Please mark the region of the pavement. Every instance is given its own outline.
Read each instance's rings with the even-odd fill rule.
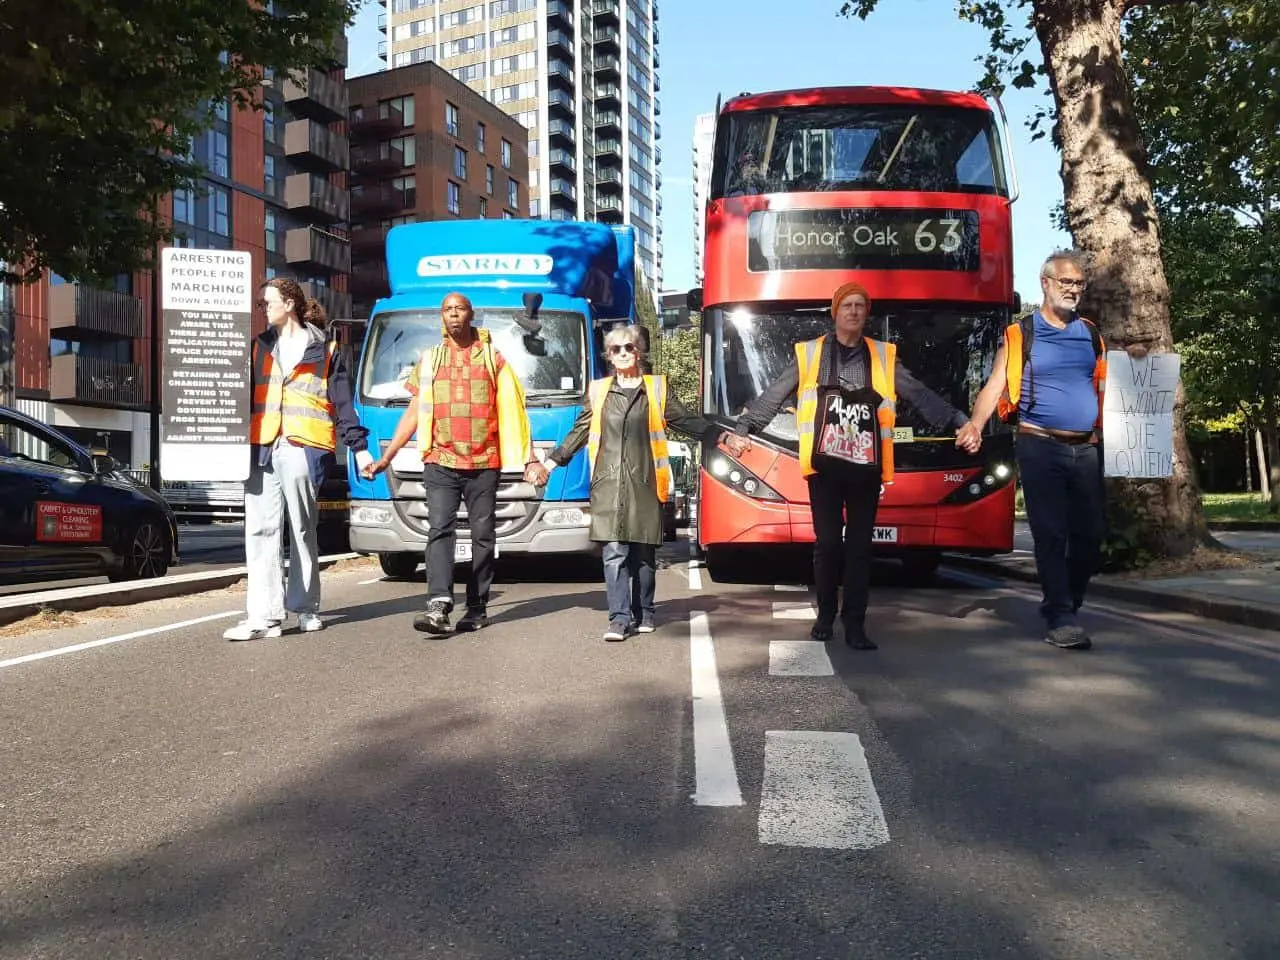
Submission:
[[[1257,565],[1246,568],[1210,571],[1189,575],[1162,577],[1108,574],[1099,574],[1090,583],[1088,595],[1121,600],[1269,630],[1280,630],[1280,530],[1251,528],[1214,529],[1214,536],[1232,550],[1257,556]],[[1030,533],[1025,523],[1020,521],[1015,526],[1015,549],[1013,553],[990,558],[948,557],[946,563],[968,570],[1030,582],[1037,582]]]

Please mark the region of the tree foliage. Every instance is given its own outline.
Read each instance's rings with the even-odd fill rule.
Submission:
[[[240,0],[6,0],[0,7],[0,63],[6,87],[0,114],[0,262],[26,267],[28,277],[47,267],[72,280],[106,278],[146,265],[168,230],[158,205],[167,193],[189,185],[202,171],[188,160],[191,138],[208,127],[214,104],[229,102],[247,106],[257,102],[264,67],[281,75],[329,61],[334,43],[354,16],[359,0],[291,0],[286,11]]]

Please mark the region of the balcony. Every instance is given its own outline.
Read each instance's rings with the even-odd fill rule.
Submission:
[[[352,317],[352,297],[350,293],[335,290],[328,286],[312,282],[303,282],[301,285],[306,295],[317,300],[325,311],[327,317],[331,319],[344,319]]]
[[[353,272],[350,278],[350,283],[352,295],[363,300],[370,300],[388,296],[390,291],[386,264],[382,262],[368,264]]]
[[[616,27],[608,26],[606,27],[598,27],[594,30],[592,39],[597,48],[601,48],[602,52],[607,53],[611,50],[615,53],[620,52],[620,32]]]
[[[594,93],[595,99],[598,106],[605,108],[620,109],[623,95],[621,87],[615,83],[608,83],[604,84],[597,84]]]
[[[569,151],[561,149],[553,149],[548,156],[548,160],[551,167],[558,167],[563,172],[574,173],[576,166],[574,154]]]
[[[385,253],[385,244],[388,231],[386,227],[376,226],[353,230],[351,238],[352,261],[364,261],[372,259],[383,260]]]
[[[623,202],[621,198],[609,196],[602,196],[597,198],[597,207],[600,212],[614,212],[621,213],[623,206]]]
[[[378,41],[377,48],[376,47],[377,57],[386,64],[388,55],[387,41],[384,39]]]
[[[620,136],[622,131],[622,123],[620,113],[613,111],[601,111],[596,114],[595,127],[599,134]]]
[[[557,139],[571,146],[575,143],[575,128],[573,123],[562,119],[552,119],[548,121],[547,131],[550,138]]]
[[[130,295],[73,284],[63,284],[49,288],[49,331],[51,337],[69,340],[84,340],[118,338],[139,338],[145,335],[143,305],[142,300]]]
[[[594,0],[591,10],[596,23],[611,23],[616,26],[620,24],[619,4],[618,0]]]
[[[550,0],[547,5],[547,18],[549,24],[558,21],[567,27],[573,27],[573,13],[571,4],[564,2],[564,0]]]
[[[608,81],[621,81],[620,63],[618,55],[595,55],[593,62],[597,79]]]
[[[555,56],[547,63],[547,73],[549,80],[572,86],[574,81],[573,68],[569,63]]]
[[[603,167],[597,170],[596,181],[599,189],[607,190],[611,192],[615,191],[619,194],[623,192],[623,173],[619,168]]]
[[[347,221],[350,217],[350,197],[346,190],[335,186],[324,178],[313,174],[302,173],[289,175],[285,180],[284,199],[286,207],[300,219],[312,223],[334,223]]]
[[[367,144],[355,147],[351,150],[351,168],[354,173],[368,177],[383,177],[397,174],[405,168],[402,149],[383,144]]]
[[[53,357],[50,364],[50,400],[96,406],[127,407],[146,409],[143,365],[128,363],[121,363],[67,353]]]
[[[574,55],[574,45],[572,35],[560,30],[550,30],[547,36],[547,47],[549,52],[571,57]]]
[[[573,96],[565,91],[557,90],[552,90],[548,96],[548,109],[557,111],[569,117],[573,117],[575,113],[575,108]]]
[[[553,178],[550,191],[552,201],[559,199],[572,203],[576,203],[576,189],[572,182],[557,178]]]
[[[355,221],[378,220],[398,215],[404,210],[406,205],[404,192],[392,188],[389,184],[375,183],[355,186],[351,192],[351,203]]]
[[[613,160],[621,161],[622,153],[622,145],[620,139],[611,139],[598,140],[596,143],[596,158],[606,163]]]
[[[318,173],[329,173],[349,169],[349,146],[346,138],[336,136],[324,126],[312,120],[303,119],[287,122],[285,130],[285,153],[287,158],[299,168]]]
[[[340,273],[349,273],[351,260],[350,243],[347,239],[314,227],[306,227],[287,230],[285,237],[285,258],[290,265],[299,269],[322,270]]]
[[[348,98],[345,85],[332,79],[321,71],[310,69],[287,77],[282,86],[282,93],[285,102],[296,116],[307,118],[326,124],[342,120],[347,114]]]
[[[349,42],[344,32],[336,37],[332,44],[332,54],[329,61],[334,68],[345,69],[349,63]]]
[[[388,15],[384,9],[377,17],[377,31],[385,36],[387,32],[388,20]]]
[[[403,114],[399,108],[386,104],[366,108],[361,107],[351,111],[348,117],[348,130],[351,141],[384,139],[398,135],[404,128]]]

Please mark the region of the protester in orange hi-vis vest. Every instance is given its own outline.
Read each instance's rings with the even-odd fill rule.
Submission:
[[[870,312],[870,296],[863,286],[849,281],[836,290],[830,302],[835,332],[795,345],[796,360],[746,409],[736,428],[742,450],[749,445],[744,437],[767,427],[792,395],[796,395],[800,469],[807,479],[815,538],[814,565],[818,615],[811,637],[822,642],[832,638],[843,568],[843,623],[846,643],[858,650],[877,649],[865,630],[874,521],[882,484],[894,482],[893,436],[898,398],[912,405],[926,421],[939,428],[959,429],[967,417],[913,377],[896,358],[896,345],[863,336]],[[981,438],[957,436],[957,446],[976,453]]]
[[[406,408],[394,435],[379,459],[360,472],[369,479],[388,468],[398,451],[415,436],[422,459],[428,514],[428,539],[426,547],[428,590],[426,610],[415,617],[414,629],[436,635],[448,634],[454,602],[454,573],[458,510],[465,501],[473,557],[466,586],[466,612],[454,629],[461,632],[479,631],[488,625],[487,606],[494,574],[497,491],[501,472],[522,472],[533,461],[530,431],[523,389],[515,371],[491,342],[489,331],[473,326],[474,308],[466,296],[456,292],[447,294],[441,303],[442,343],[424,352],[404,387],[417,399]]]
[[[322,630],[317,526],[318,512],[316,494],[335,455],[338,432],[361,465],[374,462],[367,450],[367,430],[360,425],[352,405],[351,379],[341,352],[324,332],[324,309],[292,279],[276,278],[263,285],[257,307],[265,311],[268,327],[253,343],[251,365],[252,398],[250,432],[252,451],[251,474],[245,485],[245,529],[248,578],[246,619],[224,632],[224,639],[242,641],[280,636],[287,616],[295,613],[302,633]],[[281,528],[286,518],[290,541],[287,589],[283,570]]]
[[[666,377],[643,374],[644,342],[641,327],[618,325],[605,334],[604,345],[614,375],[592,382],[588,403],[564,439],[543,463],[531,464],[524,475],[528,482],[545,485],[552,469],[567,464],[585,445],[591,469],[590,539],[603,543],[603,561],[610,620],[603,636],[606,641],[623,641],[631,632],[651,633],[655,628],[656,551],[663,539],[662,505],[670,495],[671,477],[667,446],[668,427],[698,438],[720,435],[720,427],[688,412],[668,388]]]
[[[1096,324],[1077,313],[1087,285],[1086,260],[1075,251],[1058,251],[1047,258],[1041,268],[1042,304],[1029,316],[1008,326],[989,379],[976,399],[971,420],[961,434],[976,438],[994,413],[1016,424],[1016,458],[1043,596],[1041,613],[1046,623],[1045,641],[1060,648],[1082,650],[1092,647],[1092,639],[1077,619],[1089,581],[1098,568],[1105,529],[1105,504],[1100,446],[1102,405],[1106,378],[1106,349]],[[1134,357],[1146,355],[1146,343],[1134,342],[1124,348]]]

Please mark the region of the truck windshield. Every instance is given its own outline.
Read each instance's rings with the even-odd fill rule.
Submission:
[[[519,310],[479,309],[475,313],[473,324],[489,331],[496,349],[517,372],[529,399],[571,404],[583,396],[587,379],[587,359],[584,347],[586,320],[579,312],[540,311],[541,330],[536,340],[515,322],[524,315]],[[359,395],[363,401],[382,405],[403,405],[411,397],[404,385],[423,353],[442,342],[442,325],[439,310],[388,311],[373,318],[359,378]]]

